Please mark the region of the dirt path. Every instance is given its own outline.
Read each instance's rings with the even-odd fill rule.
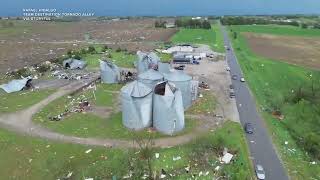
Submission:
[[[96,80],[97,77],[82,81],[78,81],[61,88],[55,93],[49,96],[45,99],[38,103],[22,111],[14,113],[4,115],[0,116],[0,125],[12,131],[16,132],[20,134],[24,134],[35,137],[38,137],[50,140],[72,143],[78,144],[111,147],[125,148],[132,147],[137,147],[137,144],[134,144],[132,140],[105,139],[91,138],[83,138],[72,136],[65,135],[53,132],[40,125],[36,124],[32,122],[32,116],[39,111],[44,107],[56,99],[63,96],[74,92],[82,88],[92,82]],[[193,131],[186,134],[180,136],[170,137],[155,139],[154,143],[156,147],[169,147],[178,145],[186,143],[192,140],[203,133],[208,131],[212,129],[217,126],[217,122],[212,118],[201,117],[199,124]]]

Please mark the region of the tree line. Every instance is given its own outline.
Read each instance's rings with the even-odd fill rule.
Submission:
[[[211,29],[211,25],[209,21],[207,20],[190,19],[185,19],[187,20],[182,19],[179,19],[175,20],[175,25],[178,27],[190,28],[195,29],[195,28],[206,29]]]
[[[295,21],[286,21],[267,19],[262,18],[246,17],[222,17],[221,19],[221,23],[224,25],[251,25],[255,24],[260,25],[274,24],[281,25],[288,25],[295,26],[299,27],[300,26],[299,22]]]

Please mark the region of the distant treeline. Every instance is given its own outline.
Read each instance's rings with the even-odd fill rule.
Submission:
[[[281,25],[285,25],[300,26],[299,22],[295,21],[291,21],[277,20],[263,18],[245,17],[222,17],[221,19],[221,23],[224,25],[251,25],[255,24],[260,25],[274,24]]]
[[[175,22],[175,24],[177,27],[192,28],[210,29],[211,29],[211,25],[209,21],[208,20],[188,19],[178,19]]]

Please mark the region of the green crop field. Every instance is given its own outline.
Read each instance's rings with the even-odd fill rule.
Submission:
[[[109,50],[109,54],[110,53],[112,57],[109,59],[112,59],[117,66],[122,67],[132,68],[133,66],[134,61],[138,60],[137,59],[136,55],[133,55],[126,52],[120,51],[122,52],[117,52],[114,50]],[[83,59],[86,60],[87,63],[89,68],[94,68],[99,67],[99,59],[103,58],[102,57],[102,54],[87,54],[83,56]]]
[[[303,36],[307,37],[320,36],[320,30],[316,29],[303,29],[299,27],[290,26],[270,25],[235,25],[228,28],[236,32],[246,32],[263,33],[277,35],[296,36]]]
[[[319,155],[320,139],[319,129],[320,125],[320,110],[319,106],[320,100],[320,72],[262,57],[256,55],[249,49],[248,44],[244,36],[239,34],[237,39],[233,39],[231,32],[230,36],[233,40],[233,46],[247,81],[257,100],[262,114],[269,128],[270,133],[284,163],[287,168],[292,179],[316,179],[320,177]],[[320,31],[310,30],[304,30],[292,27],[266,26],[233,26],[229,28],[234,31],[241,32],[270,33],[271,34],[292,35],[313,36],[320,35]],[[284,120],[278,120],[271,112],[279,111],[284,116]]]
[[[209,45],[212,49],[217,51],[220,52],[224,52],[223,39],[222,33],[219,26],[216,24],[212,24],[212,29],[208,30],[204,29],[187,29],[183,28],[177,33],[172,37],[171,41],[176,44],[186,43],[197,44],[202,44]]]

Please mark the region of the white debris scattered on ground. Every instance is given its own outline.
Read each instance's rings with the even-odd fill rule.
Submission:
[[[160,155],[159,153],[155,153],[156,160],[157,159],[158,159]]]
[[[70,178],[72,176],[73,172],[69,172],[66,177],[66,178]]]
[[[221,161],[227,164],[229,164],[233,156],[232,154],[228,153],[227,153],[222,157]]]
[[[220,168],[220,166],[217,166],[215,169],[215,171],[218,171]]]
[[[94,180],[94,178],[86,178],[83,180]]]
[[[285,145],[288,145],[288,141],[285,141]]]
[[[160,179],[162,179],[166,177],[166,175],[162,174],[160,175]]]
[[[176,161],[181,159],[181,157],[179,156],[177,157],[173,157],[173,161]]]
[[[92,150],[93,149],[87,149],[89,150],[85,151],[86,154],[90,153]]]
[[[309,163],[313,165],[317,164],[314,160],[313,162],[311,162]]]

